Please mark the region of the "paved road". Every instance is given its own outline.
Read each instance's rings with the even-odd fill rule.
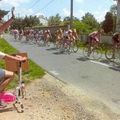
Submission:
[[[70,84],[74,85],[88,93],[95,96],[95,97],[103,102],[113,109],[114,111],[119,112],[120,112],[120,69],[117,67],[112,67],[114,66],[110,63],[102,63],[107,61],[104,60],[104,59],[99,62],[92,60],[88,60],[84,58],[81,51],[78,51],[78,53],[70,54],[71,55],[65,54],[59,54],[59,52],[55,49],[52,47],[39,47],[36,45],[30,45],[29,43],[19,42],[15,42],[12,36],[6,35],[5,36],[5,40],[6,38],[8,42],[19,50],[22,51],[26,51],[31,59],[35,61],[37,64],[41,66],[45,69],[50,73],[58,78],[63,81]]]

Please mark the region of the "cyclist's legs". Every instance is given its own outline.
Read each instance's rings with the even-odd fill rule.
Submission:
[[[92,52],[91,51],[91,47],[93,46],[93,38],[89,36],[88,39],[88,45],[87,43],[88,51]]]
[[[113,52],[113,56],[111,57],[115,58],[115,52],[118,45],[118,42],[114,40],[113,43],[113,47],[112,48]]]
[[[18,35],[16,34],[18,33],[14,33],[14,39],[16,40]]]
[[[0,92],[2,92],[4,90],[14,77],[14,73],[13,72],[1,69],[0,69],[2,77],[1,76],[0,88]]]

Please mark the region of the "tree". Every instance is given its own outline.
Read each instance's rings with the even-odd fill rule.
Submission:
[[[78,33],[87,33],[91,32],[90,26],[87,24],[80,21],[74,21],[73,25],[75,29],[76,29]]]
[[[48,26],[56,25],[60,25],[61,23],[61,18],[58,13],[57,15],[56,13],[56,16],[50,16],[48,20]]]
[[[30,17],[26,16],[23,21],[23,23],[25,27],[29,27],[36,26],[40,24],[40,21],[38,17],[36,16],[28,16]]]
[[[0,20],[6,15],[7,15],[9,11],[1,10],[0,11]]]
[[[70,24],[70,19],[72,19],[68,16],[63,19],[63,24],[66,25]],[[78,18],[73,16],[73,24],[75,21],[79,21],[79,19]]]
[[[81,21],[86,24],[90,26],[91,28],[92,29],[90,30],[95,29],[99,27],[99,24],[95,18],[92,14],[88,12],[88,13],[85,14],[85,16],[83,16]]]
[[[63,21],[70,21],[71,18],[68,16],[66,17],[65,17]],[[73,16],[73,21],[79,21],[79,19],[78,18]]]
[[[114,22],[112,13],[111,12],[107,12],[105,16],[105,20],[103,21],[102,28],[103,28],[105,33],[113,32],[113,26]]]
[[[114,33],[116,29],[116,25],[117,15],[117,4],[116,6],[115,4],[111,6],[110,9],[111,14],[112,12],[113,18],[113,31]]]
[[[26,27],[31,27],[43,25],[40,23],[39,17],[35,16],[25,16],[25,18],[16,18],[12,26],[11,27],[11,28],[15,28],[20,29],[20,28],[24,29]]]
[[[23,28],[23,24],[22,23],[23,19],[21,18],[16,18],[11,26],[11,28],[15,29],[16,27],[18,29]]]
[[[110,7],[110,12],[114,15],[118,14],[117,13],[117,4],[116,6],[115,4]]]

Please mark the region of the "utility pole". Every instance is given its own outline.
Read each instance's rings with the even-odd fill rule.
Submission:
[[[70,10],[70,28],[74,27],[73,26],[73,0],[71,0],[70,7],[71,5]]]
[[[120,0],[115,0],[113,1],[117,1],[117,14],[116,27],[116,31],[119,32],[120,32]]]

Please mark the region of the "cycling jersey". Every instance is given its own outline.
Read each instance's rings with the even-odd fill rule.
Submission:
[[[92,40],[93,41],[100,42],[101,33],[97,32],[99,31],[95,31],[89,34],[90,42]]]
[[[19,33],[17,29],[16,28],[13,32],[15,33],[13,34],[18,34]]]

